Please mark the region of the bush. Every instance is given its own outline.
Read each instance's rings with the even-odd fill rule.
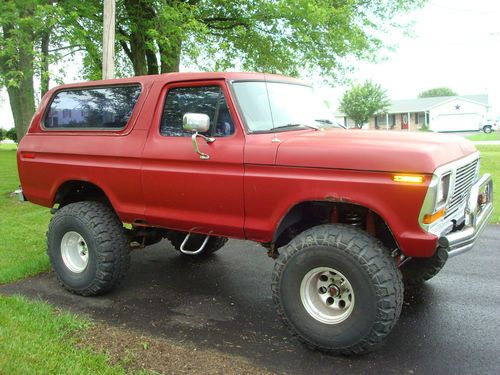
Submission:
[[[2,128],[0,128],[0,141],[4,140],[6,137],[6,130]]]
[[[13,140],[15,142],[17,142],[17,134],[15,128],[10,128],[6,133],[6,138]]]

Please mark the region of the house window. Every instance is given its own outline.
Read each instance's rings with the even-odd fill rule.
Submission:
[[[389,114],[388,116],[385,114],[380,114],[382,115],[377,115],[375,118],[375,124],[377,128],[384,127],[385,127],[388,125],[392,128],[394,126],[395,122],[395,114]],[[387,125],[387,117],[389,121],[389,122]]]
[[[422,124],[426,123],[425,118],[426,113],[424,112],[419,112],[417,115],[417,124]]]

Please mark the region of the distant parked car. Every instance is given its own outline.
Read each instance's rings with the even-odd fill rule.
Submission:
[[[499,120],[498,118],[496,119],[489,119],[485,121],[480,124],[480,130],[481,130],[485,133],[490,133],[493,131],[498,131],[499,124]]]

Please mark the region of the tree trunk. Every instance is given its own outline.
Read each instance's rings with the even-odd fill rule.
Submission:
[[[146,52],[144,46],[144,41],[140,33],[133,33],[130,37],[130,50],[131,60],[133,67],[135,76],[146,75],[147,73]]]
[[[178,72],[180,65],[180,59],[182,42],[180,38],[176,37],[171,37],[171,48],[167,49],[159,45],[160,56],[161,62],[161,73]]]
[[[16,131],[19,142],[26,133],[28,129],[33,115],[35,111],[34,93],[33,74],[33,62],[34,58],[33,53],[33,43],[26,43],[19,51],[19,69],[22,73],[22,79],[20,80],[19,87],[13,87],[8,90],[13,116],[15,111],[17,112],[18,121],[16,122],[14,117]],[[20,108],[15,108],[18,104]],[[12,97],[16,94],[16,98]]]
[[[142,0],[125,0],[124,3],[131,25],[131,29],[129,37],[129,47],[127,53],[132,63],[135,75],[158,74],[159,71],[158,62],[155,51],[152,47],[155,42],[147,34],[150,23],[157,17],[154,9],[148,1]]]
[[[10,105],[11,110],[16,131],[19,137],[19,133],[17,130],[21,127],[22,121],[23,116],[21,112],[21,105],[19,87],[7,87],[7,89]]]
[[[19,72],[20,77],[15,85],[9,85],[7,89],[15,127],[19,142],[27,131],[29,127],[32,117],[35,111],[34,88],[33,80],[34,70],[34,53],[33,49],[35,36],[33,30],[30,26],[26,26],[22,29],[16,31],[14,25],[4,24],[3,29],[4,39],[16,44],[16,49],[10,58],[16,62],[9,65],[8,69]],[[20,10],[20,16],[26,18],[33,16],[33,9],[29,6]],[[6,70],[6,66],[2,64],[2,68]]]
[[[154,74],[158,74],[159,70],[157,58],[155,52],[150,49],[146,49],[146,56],[148,68],[148,74],[152,75]]]
[[[40,70],[41,84],[40,89],[41,91],[40,96],[40,100],[45,94],[49,88],[49,54],[50,34],[47,32],[41,36],[41,55],[42,53]]]

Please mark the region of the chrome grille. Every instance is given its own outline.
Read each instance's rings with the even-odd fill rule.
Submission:
[[[479,159],[477,159],[472,162],[463,166],[457,168],[456,171],[455,180],[453,190],[451,194],[451,198],[448,204],[446,211],[445,218],[449,217],[457,213],[457,211],[464,208],[464,205],[469,196],[471,188],[475,181],[477,173],[477,166],[479,162]]]

